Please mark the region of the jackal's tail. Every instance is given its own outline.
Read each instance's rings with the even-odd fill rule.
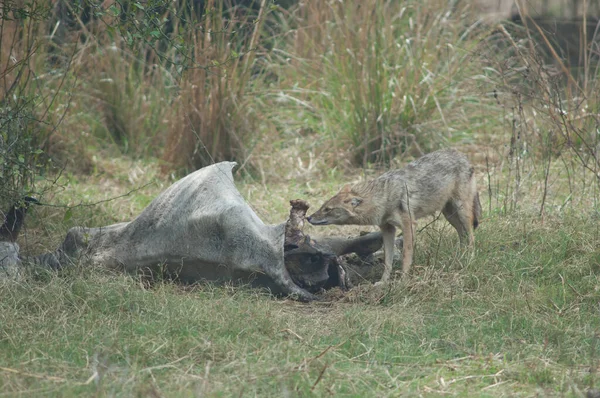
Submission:
[[[473,201],[473,228],[475,229],[477,228],[479,224],[479,220],[481,217],[481,211],[482,213],[481,205],[478,193],[475,194]]]

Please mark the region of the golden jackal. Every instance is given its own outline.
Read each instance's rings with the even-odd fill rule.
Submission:
[[[441,210],[445,217],[457,231],[462,245],[468,242],[469,246],[474,245],[473,229],[477,227],[481,212],[481,208],[472,166],[464,155],[452,149],[446,149],[430,153],[409,164],[403,169],[389,171],[373,180],[343,187],[340,192],[323,204],[321,208],[307,219],[312,225],[349,225],[378,225],[383,235],[385,269],[380,283],[385,283],[389,280],[392,267],[394,241],[397,227],[402,229],[403,235],[403,259],[402,268],[403,274],[407,274],[412,263],[413,255],[413,245],[416,220]]]

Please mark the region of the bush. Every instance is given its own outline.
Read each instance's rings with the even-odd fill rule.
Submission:
[[[45,162],[43,155],[55,126],[54,101],[56,96],[40,90],[43,84],[36,72],[45,59],[38,53],[45,53],[45,42],[37,40],[44,28],[43,20],[49,15],[49,7],[43,3],[8,2],[3,8],[0,20],[0,57],[3,61],[0,67],[0,187],[0,204],[3,208],[19,199],[27,192],[32,190],[36,176]]]

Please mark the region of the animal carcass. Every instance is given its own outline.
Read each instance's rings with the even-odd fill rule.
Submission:
[[[152,201],[150,205],[133,221],[95,228],[75,227],[70,229],[61,245],[55,251],[32,257],[18,257],[18,245],[14,242],[0,242],[0,269],[8,270],[14,275],[18,269],[28,265],[55,269],[59,269],[75,262],[87,266],[100,266],[135,273],[161,273],[185,282],[210,281],[241,281],[269,288],[273,293],[289,295],[304,301],[315,299],[313,293],[326,286],[345,285],[344,270],[337,261],[337,257],[354,251],[363,257],[381,248],[381,235],[377,233],[353,239],[335,238],[311,238],[300,231],[308,204],[302,201],[293,201],[289,222],[266,226],[246,202],[234,185],[232,172],[235,162],[221,162],[201,169],[176,182]]]

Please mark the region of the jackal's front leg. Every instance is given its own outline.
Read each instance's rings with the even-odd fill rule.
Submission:
[[[391,276],[392,266],[394,254],[394,242],[396,233],[396,229],[393,225],[387,224],[380,227],[382,234],[384,250],[384,271],[380,283],[384,284],[388,282]]]

